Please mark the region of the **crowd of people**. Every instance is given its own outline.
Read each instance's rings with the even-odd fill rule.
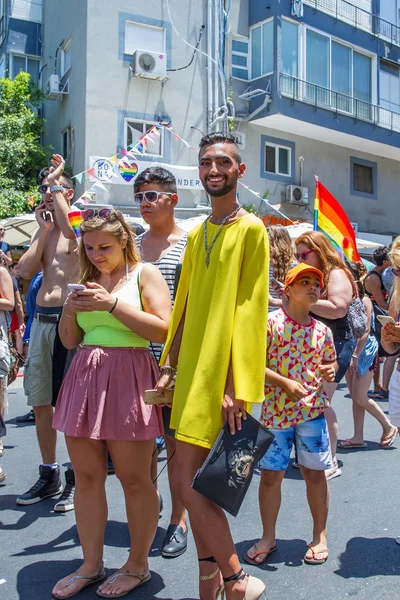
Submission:
[[[391,447],[400,428],[400,370],[395,368],[400,345],[400,237],[374,253],[375,266],[368,274],[362,263],[344,261],[321,232],[304,233],[293,244],[284,226],[265,228],[261,220],[245,211],[237,201],[237,183],[247,170],[233,137],[218,133],[202,137],[199,154],[199,176],[212,204],[209,217],[187,235],[173,218],[178,196],[175,177],[163,167],[150,167],[135,177],[133,197],[149,230],[136,236],[119,210],[93,207],[83,211],[78,240],[68,218],[74,191],[62,157],[56,154],[37,179],[43,199],[35,210],[39,228],[18,264],[12,261],[8,248],[1,245],[0,290],[0,435],[4,434],[4,410],[7,403],[6,365],[2,369],[2,352],[7,360],[8,330],[13,331],[18,351],[28,348],[23,384],[31,412],[24,418],[35,422],[42,461],[37,482],[16,500],[23,506],[59,495],[53,510],[63,512],[74,509],[83,558],[82,566],[53,585],[53,596],[60,599],[75,596],[87,586],[98,582],[98,597],[121,598],[151,579],[148,559],[163,501],[157,489],[157,439],[165,438],[172,509],[161,555],[173,559],[186,552],[189,529],[187,512],[199,560],[199,590],[202,600],[256,600],[264,596],[265,582],[244,572],[241,561],[260,566],[276,548],[276,527],[281,501],[281,486],[293,448],[305,482],[314,527],[304,563],[323,564],[329,557],[326,525],[329,505],[328,482],[342,474],[336,456],[340,428],[331,402],[338,385],[345,377],[353,402],[354,436],[339,443],[339,448],[365,448],[363,429],[366,411],[382,425],[381,448]],[[259,497],[262,533],[258,542],[239,558],[224,510],[191,486],[226,421],[232,435],[240,431],[254,403],[262,405],[260,423],[275,435],[272,444],[258,465],[261,470]],[[110,463],[123,488],[131,544],[125,565],[106,579],[103,560],[107,505],[105,483]],[[71,462],[63,483],[56,455],[57,431],[63,432]],[[23,307],[15,277],[32,280]],[[155,390],[157,403],[145,403],[146,390]],[[389,417],[377,402],[389,398]],[[6,311],[14,311],[10,326]],[[383,361],[382,385],[379,368]]]

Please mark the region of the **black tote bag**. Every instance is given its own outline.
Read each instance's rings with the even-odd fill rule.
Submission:
[[[242,429],[233,435],[229,431],[228,421],[224,426],[219,435],[205,462],[196,474],[192,483],[192,487],[232,515],[237,515],[252,479],[254,468],[272,443],[274,435],[249,414],[246,413],[247,419],[242,421]]]

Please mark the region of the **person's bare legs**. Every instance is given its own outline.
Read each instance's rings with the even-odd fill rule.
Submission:
[[[358,403],[353,399],[353,390],[356,384],[356,382],[353,386],[353,381],[357,375],[353,372],[348,370],[345,376],[347,385],[352,399],[352,407],[354,427],[354,435],[350,438],[348,438],[348,441],[353,444],[364,444],[364,431],[365,409]],[[368,382],[371,383],[371,377]],[[371,375],[372,378],[372,372]]]
[[[324,470],[312,470],[300,465],[301,471],[306,483],[307,498],[313,520],[313,536],[311,544],[316,553],[321,553],[315,558],[322,559],[326,557],[326,553],[321,552],[327,549],[327,531],[326,527],[327,521],[329,502],[329,492]],[[311,549],[306,554],[307,557],[312,558]]]
[[[385,392],[388,391],[389,387],[390,380],[396,363],[397,356],[389,356],[388,358],[387,356],[383,367],[382,382],[382,388]]]
[[[15,334],[15,346],[17,351],[22,355],[23,353],[23,342],[21,334],[19,330],[19,329],[14,332]]]
[[[105,489],[105,483],[107,475],[107,449],[106,442],[93,440],[86,438],[74,438],[66,436],[66,442],[75,476],[75,495],[74,499],[76,520],[79,537],[83,553],[83,563],[78,570],[79,575],[91,577],[101,572],[104,542],[104,534],[107,518],[107,505]],[[70,574],[57,583],[53,590],[59,598],[67,596],[74,592],[78,592],[88,580],[77,580],[66,588],[66,584],[73,574]]]
[[[353,378],[353,393],[352,395],[353,401],[365,410],[379,422],[383,430],[383,437],[389,434],[394,427],[387,416],[376,402],[367,396],[372,377],[372,372],[368,371],[362,378],[355,374]]]
[[[0,377],[0,414],[4,421],[5,410],[7,406],[7,377]],[[3,441],[1,437],[0,438],[0,450],[3,451]]]
[[[168,474],[171,498],[171,514],[170,523],[181,526],[185,532],[187,528],[186,521],[186,512],[181,496],[180,483],[180,479],[177,473],[175,456],[176,446],[176,442],[174,438],[166,434],[164,438],[167,451],[168,467]]]
[[[36,429],[38,441],[42,457],[43,464],[52,464],[56,462],[56,453],[57,431],[52,427],[53,415],[53,407],[50,405],[45,405],[41,406],[33,406],[35,417]]]
[[[262,536],[256,545],[257,549],[254,546],[247,551],[249,557],[260,563],[266,558],[266,553],[260,554],[256,557],[256,551],[269,550],[276,545],[276,524],[281,502],[281,485],[286,471],[275,471],[262,469],[259,490],[259,505],[263,529]]]
[[[114,466],[116,475],[120,481],[124,492],[128,524],[131,540],[130,552],[126,563],[120,568],[119,572],[143,574],[148,568],[148,556],[157,528],[159,509],[158,496],[150,475],[154,440],[146,441],[111,441],[107,442]],[[102,593],[119,594],[132,590],[140,583],[139,578],[128,577],[119,577],[113,584],[106,582],[98,587]]]
[[[326,408],[324,413],[328,427],[332,457],[333,466],[333,470],[338,470],[338,465],[336,455],[338,439],[338,422],[336,414],[331,405],[330,407]],[[332,398],[336,390],[338,385],[336,382],[330,383],[324,381],[323,384],[324,389],[328,395],[330,404],[332,404]]]
[[[189,513],[192,530],[194,535],[199,559],[214,556],[223,577],[229,577],[241,571],[241,567],[232,538],[226,516],[222,509],[192,488],[191,483],[196,472],[203,463],[209,452],[208,449],[178,441],[176,441],[176,471],[180,477],[182,496],[185,505]],[[226,596],[228,600],[243,600],[247,585],[247,578],[225,583]],[[219,586],[219,581],[217,576],[209,581],[200,581],[200,600],[214,600],[216,592]],[[215,570],[215,564],[208,562],[200,562],[200,575],[211,575]]]
[[[381,360],[379,359],[373,375],[374,387],[374,392],[379,392],[382,388],[380,378],[380,374]]]

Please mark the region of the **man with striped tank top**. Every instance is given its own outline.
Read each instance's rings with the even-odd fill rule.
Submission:
[[[187,234],[177,226],[174,216],[174,209],[178,201],[178,197],[175,177],[170,171],[161,167],[151,167],[144,170],[134,181],[134,201],[139,206],[141,216],[149,226],[149,230],[135,239],[142,258],[143,262],[151,262],[158,267],[167,283],[170,290],[172,303],[174,299],[174,293],[175,275],[177,267],[182,262],[182,257],[187,241]],[[163,415],[168,463],[168,472],[172,503],[171,518],[162,546],[162,555],[167,558],[171,558],[179,556],[185,552],[187,547],[187,536],[186,513],[180,495],[179,482],[176,478],[173,456],[175,449],[174,433],[169,426],[171,409],[163,407]],[[151,343],[151,349],[158,363],[161,356],[162,345]],[[157,457],[155,453],[152,470],[152,478],[155,479],[157,474]]]

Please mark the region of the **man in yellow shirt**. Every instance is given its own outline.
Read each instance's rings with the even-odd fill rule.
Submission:
[[[247,213],[237,202],[237,183],[246,171],[233,136],[213,132],[201,139],[199,157],[199,176],[211,200],[212,212],[205,222],[190,232],[168,337],[161,361],[161,377],[157,387],[160,396],[171,380],[177,367],[176,383],[170,426],[175,429],[176,447],[176,470],[180,474],[183,499],[189,513],[200,564],[200,597],[212,597],[225,586],[228,600],[232,597],[248,600],[256,600],[264,593],[265,585],[260,580],[247,576],[241,568],[224,512],[212,502],[191,488],[193,477],[206,458],[224,423],[228,421],[231,434],[240,429],[252,402],[262,403],[266,344],[265,337],[268,307],[268,241],[264,225],[258,218]]]

